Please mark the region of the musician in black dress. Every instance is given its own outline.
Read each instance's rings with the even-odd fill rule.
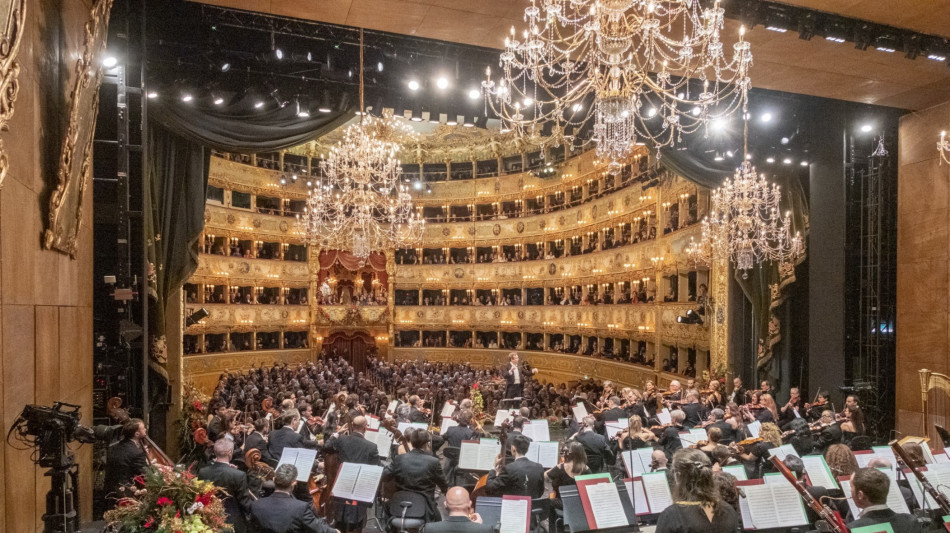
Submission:
[[[719,492],[714,480],[710,461],[703,452],[695,449],[680,449],[673,456],[673,470],[675,482],[673,486],[674,503],[661,513],[657,522],[656,533],[732,533],[736,531],[739,523],[739,515],[732,507],[720,499]]]
[[[563,508],[559,490],[563,486],[576,486],[576,476],[590,474],[591,470],[587,465],[587,456],[585,451],[583,445],[578,442],[573,442],[568,445],[568,451],[563,463],[559,464],[545,472],[545,478],[551,482],[552,488],[556,494],[556,498],[553,499],[552,504],[557,508]]]

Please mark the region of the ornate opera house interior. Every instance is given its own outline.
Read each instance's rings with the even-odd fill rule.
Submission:
[[[265,0],[4,0],[0,9],[0,407],[7,438],[0,454],[0,531],[62,533],[85,531],[545,531],[856,531],[860,526],[937,530],[950,509],[950,238],[950,5],[945,3],[808,0]]]

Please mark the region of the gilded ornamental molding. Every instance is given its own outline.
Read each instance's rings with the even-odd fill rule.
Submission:
[[[284,330],[291,331],[305,331],[309,326],[310,318],[309,307],[305,305],[228,304],[186,304],[184,316],[189,316],[199,309],[206,308],[210,315],[199,323],[187,327],[185,334],[192,335],[237,332],[263,331],[268,332]]]
[[[7,0],[0,3],[0,28],[3,32],[0,36],[0,131],[7,130],[7,125],[15,111],[14,106],[19,90],[18,76],[20,69],[19,63],[16,59],[25,27],[27,0]],[[0,141],[0,188],[2,186],[10,165],[1,139]]]
[[[390,312],[387,306],[326,305],[317,307],[314,324],[320,326],[379,326],[388,324]]]
[[[92,8],[91,19],[85,26],[85,40],[73,73],[75,78],[68,98],[69,104],[68,124],[64,137],[57,178],[57,185],[50,197],[48,219],[43,241],[45,248],[58,250],[75,258],[77,251],[77,240],[82,224],[82,204],[86,188],[91,178],[93,142],[99,99],[99,89],[104,70],[98,59],[106,46],[109,18],[113,0],[97,0]]]
[[[234,237],[271,242],[287,242],[297,244],[303,244],[305,235],[298,229],[295,217],[261,214],[244,209],[220,206],[208,203],[205,209],[205,226],[204,233],[228,237]]]
[[[197,269],[188,282],[215,285],[303,288],[308,288],[308,266],[305,262],[281,260],[253,259],[210,254],[199,254]]]

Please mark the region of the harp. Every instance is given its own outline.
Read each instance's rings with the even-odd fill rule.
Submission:
[[[922,434],[931,437],[931,442],[943,442],[942,436],[938,434],[935,426],[948,427],[948,413],[950,413],[950,376],[933,372],[928,369],[921,369],[919,372],[923,410],[922,429]]]

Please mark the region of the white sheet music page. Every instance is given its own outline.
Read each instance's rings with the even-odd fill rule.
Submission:
[[[622,418],[615,421],[605,421],[605,425],[607,437],[609,439],[616,437],[618,433],[622,431],[627,429],[629,425],[629,419],[625,418]]]
[[[637,476],[637,477],[625,479],[625,483],[628,495],[633,504],[636,515],[642,515],[651,514],[650,509],[641,477]]]
[[[659,514],[673,503],[672,497],[667,477],[665,471],[657,471],[659,472],[643,473],[641,477],[652,514]]]
[[[502,500],[500,516],[500,528],[499,533],[528,533],[530,514],[530,498],[523,498],[508,496],[504,496]]]
[[[478,447],[477,470],[482,470],[486,471],[491,470],[494,468],[495,461],[501,450],[500,440],[495,439],[481,439]]]
[[[374,430],[379,429],[380,425],[380,420],[378,417],[371,415],[367,415],[367,427]]]
[[[357,463],[342,463],[340,469],[339,473],[331,490],[333,496],[345,499],[354,499],[353,494],[359,478],[360,468],[361,465]]]
[[[350,499],[371,503],[375,500],[381,478],[384,470],[382,466],[374,465],[360,465],[357,481],[353,489]]]
[[[769,450],[770,456],[776,456],[783,461],[787,455],[798,455],[794,448],[791,444],[783,444],[783,445],[773,448]]]
[[[551,468],[557,465],[559,461],[559,443],[554,441],[533,441],[529,445],[529,449],[526,456],[529,460],[539,463],[546,468]]]
[[[284,448],[279,462],[278,467],[283,464],[293,464],[297,470],[297,481],[307,481],[311,472],[314,463],[316,459],[317,452],[315,449],[295,448]]]
[[[757,420],[753,422],[746,425],[747,428],[753,438],[758,438],[761,427],[761,423]]]
[[[454,427],[459,425],[457,421],[451,418],[443,418],[441,426],[440,433],[444,435],[449,428]]]
[[[776,484],[770,485],[772,492],[779,519],[779,527],[794,527],[808,524],[807,516],[800,496],[794,486],[786,480],[786,484]]]
[[[744,481],[748,479],[746,471],[744,465],[738,464],[740,465],[731,465],[722,467],[722,471],[730,474],[737,478],[740,481]]]
[[[670,413],[669,409],[665,408],[657,413],[657,418],[661,425],[666,425],[672,423],[671,413]]]
[[[812,485],[820,486],[830,489],[839,489],[838,485],[831,472],[831,471],[822,455],[806,455],[801,458]]]
[[[471,441],[463,441],[461,444],[460,451],[459,468],[466,470],[478,470],[479,448],[479,442],[473,440]]]
[[[447,417],[451,417],[455,413],[457,406],[454,404],[447,401],[444,405],[441,411],[441,415],[443,418]]]
[[[494,427],[500,427],[506,420],[510,422],[519,412],[519,410],[504,410],[500,409],[496,411],[494,423]]]
[[[624,526],[628,525],[627,519],[622,505],[616,485],[611,482],[590,484],[585,486],[590,503],[597,529]]]
[[[547,419],[534,419],[525,424],[523,432],[526,436],[528,436],[534,440],[543,441],[551,441],[550,434],[549,423]]]
[[[582,422],[584,417],[588,415],[587,409],[583,403],[578,403],[572,407],[573,414],[575,419],[578,423]]]
[[[772,493],[771,486],[763,484],[764,485],[750,485],[742,487],[745,494],[745,498],[740,498],[740,503],[745,502],[745,508],[742,513],[743,517],[743,524],[746,529],[763,529],[780,527],[779,524],[778,512],[776,508]]]

